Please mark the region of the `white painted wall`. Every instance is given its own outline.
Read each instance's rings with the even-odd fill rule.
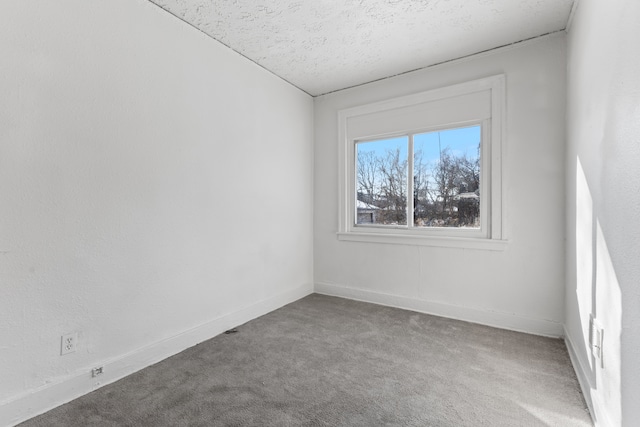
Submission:
[[[110,381],[304,295],[312,292],[312,98],[145,0],[4,1],[0,5],[0,275],[0,425],[11,423],[88,391],[97,384]],[[60,357],[60,335],[78,331],[78,352]],[[105,375],[93,383],[89,374],[91,367],[105,363]]]
[[[315,98],[315,184],[314,267],[316,291],[409,308],[534,333],[556,336],[562,335],[564,296],[564,147],[565,121],[565,38],[562,33],[503,49]],[[506,236],[509,241],[505,251],[495,251],[338,241],[338,173],[337,110],[472,80],[505,72],[507,103],[504,168],[504,195],[506,202]]]
[[[633,0],[613,0],[609,1],[581,0],[574,16],[568,39],[568,52],[567,191],[566,334],[585,395],[591,401],[593,416],[598,426],[637,426],[640,419],[640,362],[640,223],[637,216],[640,211],[640,59],[640,3]],[[600,368],[587,349],[589,314],[593,314],[604,325],[604,368]]]

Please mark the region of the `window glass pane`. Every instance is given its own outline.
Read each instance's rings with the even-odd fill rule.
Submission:
[[[414,226],[419,227],[447,227],[480,228],[480,160],[481,126],[475,126],[418,134],[414,135]]]
[[[356,224],[365,225],[407,225],[407,194],[408,136],[403,136],[389,139],[361,142],[356,143]]]

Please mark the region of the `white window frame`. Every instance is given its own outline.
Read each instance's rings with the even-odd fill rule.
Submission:
[[[370,104],[338,111],[339,145],[339,223],[338,240],[350,241],[502,250],[506,243],[504,228],[504,196],[502,188],[502,162],[504,153],[503,138],[505,122],[505,75],[498,75],[490,77]],[[480,215],[481,224],[479,229],[465,229],[454,227],[413,227],[410,196],[407,197],[407,226],[370,225],[356,224],[356,143],[364,141],[464,127],[482,125],[481,164],[481,198]],[[427,120],[422,125],[420,116],[428,113],[429,109],[435,112],[440,105],[449,111],[444,122],[437,122],[438,118]],[[455,98],[468,96],[479,99],[457,117]],[[413,156],[409,155],[408,163],[409,171],[413,169]],[[409,137],[409,153],[413,153],[412,138]],[[374,124],[369,128],[366,123],[369,116]],[[409,178],[407,191],[411,190],[413,182]],[[414,119],[403,119],[403,111]],[[400,128],[394,128],[396,122],[401,123]]]

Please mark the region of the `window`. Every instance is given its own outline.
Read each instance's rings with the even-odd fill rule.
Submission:
[[[356,155],[356,226],[365,225],[424,227],[453,227],[471,229],[480,229],[480,180],[481,125],[412,134],[383,139],[355,141]]]
[[[340,229],[338,235],[341,240],[347,240],[496,249],[503,247],[502,219],[503,199],[501,192],[502,141],[504,76],[497,76],[485,79],[340,111],[339,116],[341,168],[340,181]]]

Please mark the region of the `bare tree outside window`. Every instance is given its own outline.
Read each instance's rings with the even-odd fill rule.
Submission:
[[[358,207],[357,224],[362,224],[366,223],[382,225],[407,225],[407,175],[408,162],[407,158],[408,136],[389,139],[357,143],[357,201],[360,202]],[[372,210],[373,216],[361,215],[365,210],[367,214]]]
[[[409,138],[413,137],[413,170],[411,174],[413,181],[413,202],[412,227],[447,227],[480,228],[480,165],[481,125],[418,134],[390,139],[358,142],[356,146],[357,212],[356,224],[389,225],[407,225],[407,213]]]

